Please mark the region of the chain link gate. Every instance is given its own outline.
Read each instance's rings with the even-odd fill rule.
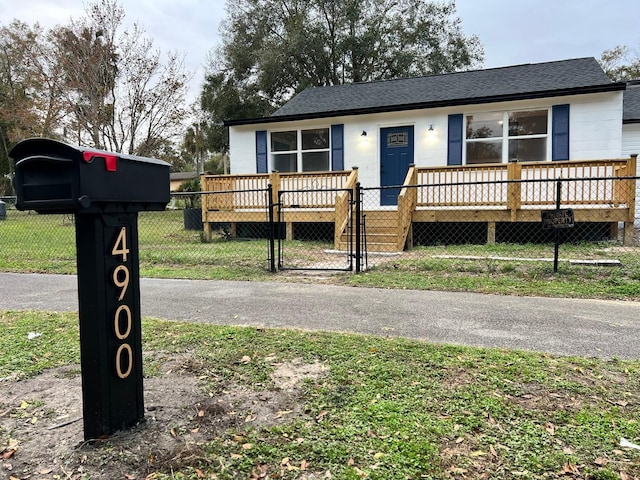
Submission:
[[[357,222],[355,221],[356,207],[351,189],[320,189],[312,189],[278,190],[278,201],[275,207],[274,235],[277,243],[278,270],[305,270],[354,271],[354,250],[356,242],[355,231]]]

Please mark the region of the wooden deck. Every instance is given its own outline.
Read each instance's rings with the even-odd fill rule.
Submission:
[[[555,209],[557,180],[562,179],[561,208],[573,208],[576,223],[610,223],[614,235],[620,222],[624,224],[624,244],[633,244],[636,195],[636,156],[625,159],[473,165],[457,167],[410,167],[398,198],[397,207],[380,207],[376,190],[365,189],[363,207],[366,218],[368,244],[372,251],[399,251],[412,246],[412,226],[416,223],[445,222],[486,222],[488,243],[495,242],[496,224],[504,222],[541,223],[541,211]],[[313,223],[334,224],[334,244],[337,249],[345,248],[346,230],[353,212],[358,172],[357,168],[350,171],[245,175],[202,175],[203,202],[202,215],[206,236],[212,236],[211,223],[231,223],[233,235],[237,225],[242,223],[266,222],[269,203],[273,204],[276,217],[286,224],[288,238],[293,238],[296,224]]]

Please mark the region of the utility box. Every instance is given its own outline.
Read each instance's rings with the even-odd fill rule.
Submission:
[[[86,441],[97,439],[134,426],[144,419],[140,292],[137,218],[140,211],[164,209],[170,198],[170,165],[163,161],[73,146],[49,139],[28,139],[16,145],[9,153],[15,163],[15,186],[18,209],[48,214],[62,213],[75,215],[84,432]]]
[[[101,150],[74,146],[50,139],[34,138],[19,142],[9,154],[15,163],[15,185],[17,200],[16,207],[20,210],[34,210],[40,213],[92,213],[123,211],[163,210],[170,199],[169,181],[170,165],[161,160],[109,152]]]

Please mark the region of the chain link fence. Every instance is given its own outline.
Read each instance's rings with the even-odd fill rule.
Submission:
[[[625,279],[640,280],[638,231],[640,220],[635,210],[635,193],[627,190],[638,180],[634,177],[572,179],[537,179],[514,181],[446,182],[420,185],[354,189],[330,188],[280,189],[275,196],[270,187],[237,191],[191,192],[172,195],[170,204],[164,212],[142,212],[138,215],[141,275],[151,276],[206,278],[262,278],[274,271],[307,269],[346,271],[357,271],[375,268],[405,269],[409,271],[437,270],[448,276],[453,270],[470,275],[495,271],[517,274],[548,270],[554,265],[577,275],[593,275],[593,266],[615,266],[626,270],[621,274]],[[13,197],[5,197],[0,212],[0,270],[69,273],[75,272],[75,231],[73,215],[42,215],[15,210]],[[381,205],[386,188],[399,192],[397,205]],[[562,212],[550,223],[542,224],[541,210]]]
[[[591,266],[629,267],[629,279],[638,280],[640,253],[639,240],[640,218],[635,210],[635,203],[617,202],[616,198],[635,199],[635,192],[629,190],[637,179],[633,177],[571,179],[540,179],[524,181],[492,181],[449,183],[408,186],[401,189],[397,205],[380,207],[385,188],[364,188],[361,193],[363,238],[367,267],[390,263],[396,268],[441,269],[446,276],[455,268],[472,274],[496,271],[545,271],[552,267],[587,275],[594,273],[583,268]],[[510,202],[509,196],[513,198],[514,208],[505,208]]]
[[[193,193],[188,199],[186,195],[172,195],[170,203],[165,211],[155,212],[142,212],[138,214],[139,253],[141,274],[145,276],[155,276],[177,278],[260,278],[269,273],[272,258],[265,230],[268,220],[265,212],[260,222],[244,223],[232,229],[233,217],[229,217],[227,221],[209,225],[209,233],[205,234],[200,206],[202,193]],[[62,273],[75,273],[76,257],[74,215],[41,215],[31,211],[19,211],[15,209],[15,198],[5,196],[6,216],[0,222],[0,269],[7,271]]]

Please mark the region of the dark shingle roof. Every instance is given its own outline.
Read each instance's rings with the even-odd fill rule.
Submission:
[[[590,57],[534,64],[527,64],[498,68],[402,79],[313,88],[309,88],[298,94],[271,116],[265,119],[229,121],[226,125],[234,125],[291,120],[405,110],[537,98],[624,89],[624,84],[613,84],[594,58]]]
[[[627,88],[624,94],[623,109],[623,123],[640,123],[640,79],[627,83]]]
[[[170,173],[170,180],[173,181],[189,180],[194,179],[199,177],[198,173],[194,171],[192,172],[176,172]]]

